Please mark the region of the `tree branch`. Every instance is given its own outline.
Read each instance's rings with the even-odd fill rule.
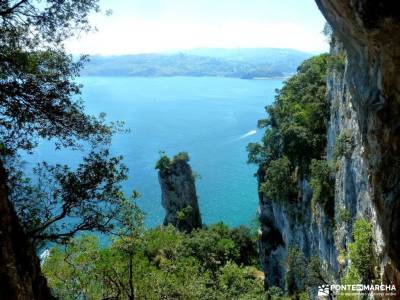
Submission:
[[[44,230],[54,223],[64,218],[67,214],[70,209],[71,208],[66,206],[68,205],[63,205],[63,209],[61,213],[57,216],[49,220],[37,228],[26,233],[28,236],[33,237],[39,232],[43,231]]]
[[[20,6],[24,4],[30,0],[21,0],[11,7],[5,10],[1,11],[0,12],[0,16],[4,17],[10,14],[16,9]]]

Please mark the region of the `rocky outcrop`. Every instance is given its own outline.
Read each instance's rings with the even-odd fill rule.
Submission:
[[[19,223],[14,210],[8,198],[8,191],[6,173],[0,159],[0,299],[8,300],[21,299],[21,300],[46,299],[53,299],[47,286],[46,280],[41,273],[39,262],[31,242],[25,235]]]
[[[362,203],[368,203],[370,198],[370,214],[374,221],[374,225],[382,277],[386,281],[394,277],[384,275],[388,273],[398,273],[400,265],[400,239],[398,238],[400,230],[400,99],[400,37],[398,33],[400,29],[400,12],[397,8],[396,1],[357,0],[353,1],[341,0],[316,0],[318,6],[342,42],[347,53],[348,63],[346,78],[351,96],[351,104],[354,110],[354,119],[359,130],[361,154],[359,161],[365,167],[359,169],[359,177],[365,185],[369,185],[369,192]],[[364,206],[356,208],[358,214],[368,209]],[[359,193],[359,198],[363,197],[363,193]]]
[[[162,204],[166,212],[166,215],[164,221],[164,225],[171,224],[179,230],[188,232],[196,228],[200,228],[202,224],[198,203],[196,192],[194,175],[188,162],[189,158],[186,153],[180,153],[171,160],[165,156],[162,157],[157,164],[159,181],[161,187],[162,197]]]
[[[260,192],[259,212],[260,220],[260,247],[261,261],[265,275],[265,284],[267,288],[276,286],[290,294],[298,290],[303,290],[311,285],[303,280],[303,282],[298,278],[307,273],[306,269],[301,270],[301,274],[295,274],[294,282],[288,282],[288,276],[290,269],[288,262],[290,254],[298,251],[304,258],[299,259],[305,262],[304,269],[311,258],[318,257],[321,263],[321,271],[325,274],[323,279],[312,284],[316,288],[325,281],[331,283],[338,283],[342,267],[338,262],[340,248],[336,245],[337,225],[337,218],[336,209],[328,210],[319,203],[313,203],[312,198],[313,192],[310,185],[309,175],[298,176],[297,187],[297,195],[288,201],[281,201],[277,199],[270,199]],[[327,143],[331,145],[328,151],[327,160],[331,165],[333,158],[332,153],[337,135],[343,130],[341,113],[349,104],[346,84],[343,80],[343,70],[337,71],[331,70],[327,86],[327,95],[330,109],[331,109]],[[259,170],[258,181],[261,185],[265,178],[264,169],[262,165]],[[341,51],[340,46],[333,45],[332,50],[332,55]],[[346,235],[351,237],[351,224],[348,223]],[[342,178],[336,180],[336,186],[343,185]],[[340,105],[331,103],[340,97]],[[335,208],[339,205],[335,199],[334,204]]]
[[[338,252],[335,246],[334,235],[334,224],[332,220],[318,204],[315,213],[312,212],[311,198],[312,192],[307,180],[303,180],[298,183],[299,195],[299,201],[292,203],[284,203],[272,201],[260,195],[259,215],[260,217],[260,247],[261,261],[265,275],[265,283],[267,288],[275,286],[290,293],[293,287],[288,286],[286,278],[289,269],[287,264],[289,251],[294,248],[299,250],[307,260],[313,257],[319,257],[325,269],[329,271],[325,280],[333,282],[338,282],[339,266],[337,262]],[[298,289],[302,283],[296,283]]]
[[[327,282],[337,284],[346,273],[351,263],[348,256],[349,243],[353,241],[352,231],[355,220],[361,218],[367,219],[373,228],[374,252],[376,262],[375,269],[378,275],[377,282],[395,285],[399,294],[400,239],[398,237],[400,229],[400,78],[397,74],[400,66],[400,14],[389,1],[345,0],[315,0],[332,27],[337,38],[331,46],[331,55],[346,54],[343,69],[332,68],[327,77],[327,98],[330,103],[330,115],[327,133],[327,160],[335,166],[335,184],[334,215],[330,219],[318,205],[313,211],[310,201],[312,194],[308,180],[298,181],[299,201],[291,204],[272,202],[260,193],[260,204],[259,208],[261,228],[260,251],[266,279],[266,287],[277,286],[288,291],[286,279],[288,271],[287,259],[290,247],[295,246],[308,258],[315,256],[320,257],[322,265],[327,272]],[[346,152],[337,157],[333,154],[339,140],[346,143]],[[264,174],[259,174],[259,181],[263,180]]]

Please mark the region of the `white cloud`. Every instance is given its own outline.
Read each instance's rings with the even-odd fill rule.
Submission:
[[[96,16],[93,21],[100,31],[81,36],[78,40],[71,40],[66,45],[67,50],[72,53],[100,54],[104,55],[158,52],[181,49],[190,49],[200,47],[222,47],[226,48],[241,47],[268,47],[291,48],[314,52],[327,50],[328,46],[323,35],[318,32],[310,30],[301,24],[288,22],[270,23],[251,22],[247,21],[229,22],[209,24],[179,20],[171,20],[161,19],[152,21],[113,16],[109,17],[101,16]]]

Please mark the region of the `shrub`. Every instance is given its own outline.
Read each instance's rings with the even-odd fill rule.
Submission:
[[[351,131],[349,130],[343,130],[337,137],[335,143],[335,145],[333,155],[334,160],[336,160],[339,158],[345,156],[343,157],[349,158],[351,155],[352,151],[354,147],[353,140],[353,135]]]
[[[333,217],[334,207],[334,178],[332,174],[331,168],[326,160],[317,160],[313,159],[311,162],[311,170],[310,185],[313,191],[312,200],[312,205],[314,213],[318,202],[324,209],[327,214],[331,217]]]
[[[341,284],[346,285],[353,285],[360,284],[361,282],[361,278],[354,266],[349,266],[346,275],[341,278]],[[340,293],[339,292],[337,299],[340,300],[357,300],[360,298],[359,297],[358,293],[354,293],[354,295],[349,295],[344,292]]]
[[[328,69],[337,71],[338,72],[343,72],[345,68],[345,61],[346,55],[344,51],[340,51],[339,53],[332,55],[329,56],[327,60],[328,68]]]
[[[266,293],[270,298],[274,300],[277,299],[282,299],[284,294],[284,292],[280,288],[276,286],[273,286],[269,288]]]
[[[265,299],[263,296],[264,292],[263,281],[258,279],[254,279],[251,275],[251,270],[248,268],[239,267],[239,266],[232,262],[228,262],[225,266],[221,268],[220,273],[218,280],[219,290],[223,296],[223,297],[217,299]]]
[[[94,236],[82,236],[69,241],[65,246],[52,248],[49,256],[43,261],[42,268],[54,295],[66,300],[79,299],[126,299],[130,298],[141,299],[249,299],[266,299],[263,287],[263,274],[253,263],[257,258],[257,253],[253,251],[257,246],[255,239],[251,237],[249,229],[242,227],[231,229],[221,222],[203,229],[197,229],[189,233],[181,233],[172,226],[144,229],[137,235],[120,237],[103,244]],[[131,298],[125,295],[128,291],[132,291]]]
[[[272,201],[281,201],[288,202],[298,199],[298,184],[301,179],[310,177],[310,165],[312,159],[321,159],[326,153],[326,140],[327,126],[330,114],[330,105],[326,97],[326,81],[327,63],[329,58],[329,54],[322,54],[304,61],[299,67],[296,74],[286,81],[281,89],[277,90],[274,103],[266,107],[267,118],[259,121],[258,128],[266,128],[263,139],[258,143],[252,143],[248,145],[248,162],[259,164],[258,176],[260,183],[259,192]],[[331,179],[315,181],[317,198],[330,203],[332,192],[330,188]],[[296,214],[296,209],[290,211]],[[328,212],[332,214],[333,208]],[[329,194],[324,196],[328,190]],[[332,207],[327,204],[327,208]]]
[[[339,254],[337,258],[338,263],[342,266],[345,265],[347,257],[347,254],[345,249],[339,249]]]
[[[313,287],[322,285],[329,281],[329,277],[330,277],[326,267],[318,256],[314,256],[310,258],[310,259],[307,266],[307,285]]]
[[[185,220],[185,219],[187,216],[192,214],[193,210],[192,206],[191,205],[187,205],[187,206],[183,208],[177,212],[176,217],[179,220]]]
[[[354,242],[349,244],[349,255],[352,265],[360,276],[363,281],[370,282],[374,277],[374,261],[373,238],[372,225],[365,219],[361,218],[356,221],[353,226],[353,234]]]
[[[176,155],[175,155],[173,159],[173,163],[180,161],[188,162],[190,160],[189,156],[187,152],[181,152]]]
[[[171,161],[168,156],[164,155],[166,154],[161,154],[161,155],[160,159],[156,162],[156,166],[155,168],[159,170],[161,172],[165,172],[169,171],[169,170],[171,166]]]
[[[288,252],[286,260],[287,268],[288,270],[286,274],[285,278],[287,289],[289,294],[293,294],[300,291],[303,291],[305,287],[305,282],[307,278],[307,275],[305,271],[307,268],[307,261],[305,257],[303,252],[296,246],[290,246]]]
[[[292,173],[291,164],[287,156],[279,159],[272,161],[267,168],[265,178],[265,182],[262,183],[260,187],[260,192],[272,200],[279,201],[284,201],[288,202],[294,194],[296,190],[296,188]]]
[[[249,156],[249,162],[261,164],[269,164],[270,161],[282,157],[287,156],[294,167],[299,167],[301,172],[308,172],[307,168],[309,163],[312,158],[320,158],[324,154],[326,141],[326,133],[330,110],[326,97],[326,75],[328,54],[324,54],[307,59],[300,65],[296,74],[286,81],[282,89],[278,90],[273,104],[266,107],[268,119],[260,120],[258,126],[262,128],[266,127],[265,135],[260,144],[251,144],[248,146]]]
[[[261,164],[265,161],[266,157],[265,156],[265,149],[262,144],[256,143],[249,143],[246,148],[248,153],[248,163]]]
[[[350,212],[344,207],[339,209],[338,216],[339,222],[349,223],[351,221],[352,217]]]

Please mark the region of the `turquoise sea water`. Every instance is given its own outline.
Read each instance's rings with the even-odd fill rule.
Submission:
[[[201,176],[196,183],[203,222],[207,224],[222,221],[231,226],[250,223],[255,216],[258,200],[255,174],[256,166],[246,164],[247,157],[246,148],[247,143],[260,140],[262,132],[256,128],[257,120],[265,117],[264,107],[273,101],[276,88],[281,88],[282,80],[246,80],[226,78],[202,77],[138,78],[134,77],[83,77],[78,80],[84,85],[83,96],[87,112],[91,114],[106,112],[108,120],[124,120],[131,133],[115,136],[112,146],[113,154],[123,154],[125,163],[129,168],[129,179],[123,187],[128,194],[134,189],[142,193],[138,203],[146,214],[146,224],[150,226],[161,225],[164,215],[155,165],[161,149],[171,156],[184,150],[189,153],[193,170]],[[37,150],[30,162],[43,160],[74,164],[79,161],[79,155],[68,151],[54,152],[47,143],[43,143]]]

